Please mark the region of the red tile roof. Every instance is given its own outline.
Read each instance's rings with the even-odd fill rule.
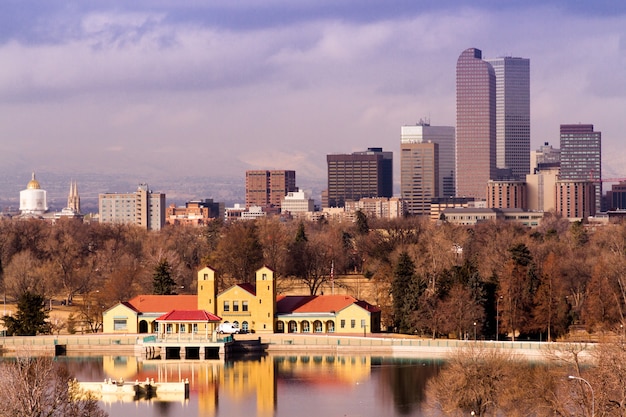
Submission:
[[[256,295],[256,286],[252,284],[248,283],[242,283],[236,285],[253,295]]]
[[[281,296],[277,297],[277,310],[279,314],[304,313],[331,313],[340,311],[355,303],[362,308],[370,312],[377,312],[381,309],[364,301],[360,301],[353,297],[348,295],[322,295],[318,296]]]
[[[141,313],[162,313],[174,310],[190,310],[198,307],[198,299],[197,295],[139,295],[123,304]]]
[[[223,319],[213,314],[202,310],[173,310],[161,316],[156,319],[158,321],[168,321],[191,322],[219,322]]]
[[[280,313],[287,314],[292,312],[304,304],[312,300],[316,296],[292,296],[278,295],[277,298],[277,312]]]

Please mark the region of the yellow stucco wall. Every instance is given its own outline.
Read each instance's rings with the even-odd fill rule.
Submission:
[[[244,328],[244,322],[247,322],[248,330],[254,330],[254,325],[253,308],[255,307],[256,297],[249,292],[238,286],[234,286],[218,295],[217,302],[217,315],[222,318],[223,322],[238,322],[240,330]],[[247,311],[243,311],[245,303],[247,303]],[[228,303],[228,311],[225,311],[225,304]],[[235,305],[237,305],[237,311],[235,311]]]
[[[355,304],[353,304],[338,312],[337,314],[335,333],[346,333],[361,334],[371,331],[370,315],[368,311]],[[342,320],[344,325],[342,328]]]
[[[103,333],[138,333],[138,326],[137,313],[123,304],[118,304],[105,312],[103,315]],[[115,320],[124,320],[125,318],[127,325],[126,329],[115,330],[114,323]]]

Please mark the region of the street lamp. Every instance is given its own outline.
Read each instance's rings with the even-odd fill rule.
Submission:
[[[594,391],[590,383],[585,379],[584,378],[571,375],[567,377],[571,380],[578,380],[584,382],[589,388],[591,392],[592,398],[592,402],[591,406],[592,410],[592,417],[595,417],[595,402]]]
[[[476,336],[476,329],[477,323],[475,322],[473,322],[474,330],[474,339],[475,343],[477,339]]]
[[[499,339],[499,303],[502,296],[498,296],[496,300],[496,341],[500,340]]]

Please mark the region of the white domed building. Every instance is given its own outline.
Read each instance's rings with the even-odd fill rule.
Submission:
[[[42,216],[47,210],[46,190],[41,189],[39,182],[35,179],[35,172],[32,173],[32,178],[27,185],[25,190],[20,191],[20,211],[22,216]]]

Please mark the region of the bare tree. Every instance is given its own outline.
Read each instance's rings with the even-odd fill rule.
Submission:
[[[47,357],[20,357],[14,362],[5,362],[0,365],[0,401],[2,408],[0,415],[4,417],[104,417],[108,414],[100,409],[95,398],[89,394],[81,391],[70,376],[66,369]]]
[[[448,415],[469,415],[484,416],[490,414],[495,415],[502,405],[502,397],[511,387],[511,379],[519,366],[512,356],[494,349],[473,345],[459,351],[451,357],[446,366],[436,379],[430,381],[428,385],[430,406]]]
[[[34,257],[30,251],[24,251],[16,254],[6,268],[4,282],[6,294],[16,299],[25,293],[30,292],[42,295],[46,293],[46,280],[41,276],[39,264],[38,260]]]

